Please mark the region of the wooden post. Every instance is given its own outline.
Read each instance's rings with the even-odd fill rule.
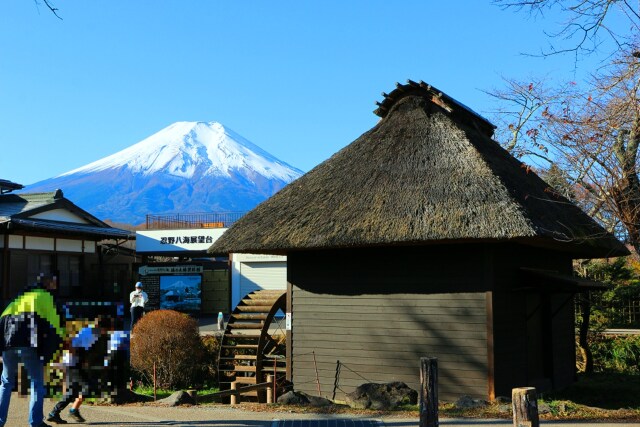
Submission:
[[[523,387],[521,388],[513,388],[512,393],[513,419],[513,427],[539,427],[539,421],[536,390],[534,387]]]
[[[438,386],[438,379],[437,358],[431,357],[424,357],[420,359],[420,374],[421,384],[419,408],[420,408],[420,418],[419,427],[438,427],[439,423],[438,416],[438,396],[437,392]]]
[[[156,368],[156,364],[154,361],[153,366],[153,389],[154,401],[158,400],[157,399],[157,385]]]
[[[278,373],[277,366],[277,358],[274,358],[273,373],[273,397],[272,401],[273,403],[277,402],[277,371]]]
[[[273,396],[273,389],[270,385],[266,389],[266,402],[267,404],[274,403]],[[270,374],[267,374],[266,378],[266,382],[270,384],[272,384],[273,378],[275,377]]]
[[[238,397],[236,394],[232,394],[230,397],[230,404],[232,405],[236,405],[238,402]],[[230,387],[231,390],[235,390],[237,389],[237,385],[236,381],[232,381]]]

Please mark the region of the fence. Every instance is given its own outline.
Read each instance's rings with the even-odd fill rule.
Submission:
[[[228,227],[234,223],[246,213],[244,212],[223,212],[219,213],[198,213],[178,214],[156,215],[150,214],[146,216],[146,229],[150,230],[157,229],[181,229],[204,228],[224,228]]]
[[[614,299],[609,299],[605,298],[602,292],[590,293],[592,317],[594,312],[599,311],[603,313],[608,318],[610,323],[609,327],[618,328],[640,328],[640,296],[634,294],[630,295],[619,295]],[[580,299],[583,296],[577,293],[575,303],[576,311],[576,315],[580,315]]]

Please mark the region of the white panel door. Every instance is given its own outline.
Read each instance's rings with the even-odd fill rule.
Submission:
[[[244,298],[244,296],[251,292],[262,289],[277,290],[286,290],[286,261],[275,261],[273,262],[242,262],[240,266],[240,299]]]

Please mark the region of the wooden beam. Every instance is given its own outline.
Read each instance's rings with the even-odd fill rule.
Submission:
[[[253,391],[264,390],[274,385],[270,382],[266,382],[264,383],[256,384],[234,389],[227,390],[207,395],[200,395],[198,398],[199,402],[203,403],[208,400],[213,400],[224,397],[233,396],[238,396],[244,393]]]
[[[487,318],[486,322],[487,342],[487,364],[488,396],[490,401],[495,401],[495,359],[494,336],[494,330],[493,326],[494,322],[493,315],[494,315],[493,304],[493,292],[489,291],[486,294],[486,314]]]
[[[293,337],[291,328],[285,331],[286,338],[285,350],[286,358],[286,380],[292,382],[293,382],[292,370],[293,360],[292,356],[293,352]],[[293,292],[292,288],[293,286],[291,282],[287,279],[286,302],[286,309],[285,313],[289,314],[293,317],[293,302],[292,300]],[[293,323],[293,318],[291,319],[291,323]]]

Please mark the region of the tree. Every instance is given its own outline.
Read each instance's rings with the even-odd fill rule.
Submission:
[[[552,44],[550,52],[543,52],[543,55],[563,53],[590,54],[600,49],[603,41],[607,39],[614,42],[614,50],[621,50],[638,53],[638,40],[637,36],[640,29],[640,3],[633,4],[633,0],[494,0],[494,3],[506,9],[513,8],[519,11],[524,10],[531,16],[537,17],[544,16],[546,12],[556,10],[566,17],[565,21],[561,23],[558,32],[548,35],[556,41],[561,40],[569,45],[557,47]]]
[[[638,148],[640,141],[639,87],[640,83],[640,26],[639,3],[633,4],[626,0],[494,0],[500,6],[526,11],[532,15],[541,15],[552,9],[559,10],[567,19],[561,25],[559,32],[550,36],[554,42],[570,42],[569,48],[553,49],[549,54],[568,52],[592,54],[601,44],[605,36],[616,43],[617,54],[608,53],[607,60],[593,75],[585,88],[571,82],[555,86],[550,85],[545,79],[535,78],[526,81],[506,79],[505,88],[488,92],[503,104],[495,114],[499,127],[497,138],[507,150],[544,171],[552,169],[556,183],[565,182],[563,194],[571,187],[571,198],[610,230],[633,245],[636,252],[640,251],[640,179],[638,175]]]
[[[600,69],[595,71],[585,90],[574,83],[551,87],[545,80],[531,79],[526,82],[506,79],[506,87],[489,93],[505,105],[497,113],[498,121],[504,124],[497,136],[505,148],[520,157],[536,163],[555,190],[575,201],[608,229],[633,245],[636,253],[640,253],[640,180],[638,174],[638,148],[640,144],[640,24],[639,3],[632,4],[629,0],[493,0],[502,7],[528,11],[529,15],[539,16],[554,8],[567,18],[557,33],[550,35],[551,41],[562,44],[559,48],[552,44],[551,51],[543,52],[543,56],[574,52],[577,61],[580,55],[591,55],[600,50],[606,40],[613,41],[613,48],[605,48],[605,61]],[[593,370],[593,358],[586,339],[590,321],[591,301],[586,294],[579,300],[582,316],[579,332],[579,345],[584,358],[586,371]]]
[[[640,59],[631,56],[616,58],[607,70],[594,77],[586,91],[576,85],[568,84],[559,88],[548,87],[540,80],[527,83],[508,80],[505,89],[489,93],[505,104],[514,108],[503,107],[498,113],[501,131],[497,133],[497,138],[507,150],[545,171],[552,171],[555,184],[564,182],[563,188],[558,184],[553,186],[564,195],[568,195],[608,229],[629,242],[640,254],[640,179],[638,175],[638,151],[640,143]]]

